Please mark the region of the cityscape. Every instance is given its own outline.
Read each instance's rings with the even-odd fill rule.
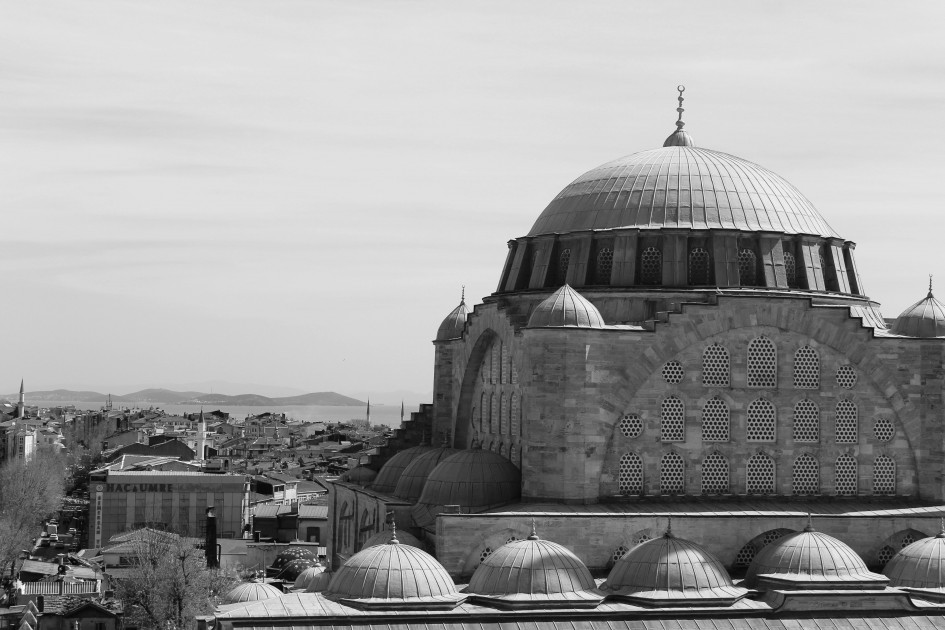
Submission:
[[[12,379],[0,401],[0,630],[261,630],[410,628],[464,630],[945,628],[945,302],[939,301],[937,186],[941,123],[925,116],[927,141],[902,140],[906,115],[935,112],[945,87],[929,66],[938,64],[945,8],[923,2],[920,13],[799,5],[602,3],[595,18],[574,3],[482,5],[297,2],[135,6],[92,0],[87,11],[53,0],[47,6],[0,8],[0,81],[14,97],[0,108],[0,132],[22,159],[5,160],[12,226],[8,250],[11,340],[0,377]],[[839,75],[860,99],[851,104],[831,82]],[[28,242],[18,228],[41,227]],[[61,152],[44,130],[61,133]]]

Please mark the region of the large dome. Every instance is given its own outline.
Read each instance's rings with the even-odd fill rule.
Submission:
[[[725,153],[689,146],[669,146],[635,153],[603,164],[583,174],[562,190],[543,211],[527,235],[624,228],[716,229],[775,232],[833,237],[838,236],[816,209],[794,186],[776,174],[756,164]]]

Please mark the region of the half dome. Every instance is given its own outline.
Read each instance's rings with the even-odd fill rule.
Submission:
[[[228,592],[223,598],[224,604],[232,604],[256,601],[274,598],[283,595],[282,591],[272,585],[262,582],[246,582],[238,585]]]
[[[677,538],[668,531],[662,537],[649,540],[634,547],[616,562],[601,590],[606,594],[635,603],[655,606],[708,605],[731,605],[748,594],[745,588],[735,586],[722,564],[716,557],[696,543]]]
[[[945,589],[945,529],[936,536],[921,539],[901,549],[887,564],[882,572],[889,578],[891,586],[924,589]]]
[[[466,592],[484,603],[508,608],[553,607],[595,607],[602,601],[603,595],[597,591],[594,579],[583,562],[571,551],[559,544],[540,539],[534,531],[527,539],[507,543],[483,560],[472,576]]]
[[[521,474],[518,468],[507,459],[496,453],[479,449],[462,450],[442,460],[430,474],[417,503],[412,509],[415,522],[418,526],[429,528],[435,524],[436,515],[445,511],[446,505],[457,505],[464,513],[475,513],[506,504],[519,498],[521,494]]]
[[[451,311],[439,326],[436,336],[436,341],[445,341],[462,337],[467,317],[471,311],[466,305],[463,298],[459,305]]]
[[[705,230],[714,229],[774,232],[832,237],[839,237],[816,209],[795,187],[776,174],[756,164],[725,153],[691,146],[691,138],[683,132],[670,145],[625,156],[601,165],[583,174],[562,190],[543,211],[527,235],[624,228],[658,229],[663,228]]]
[[[405,449],[395,454],[383,465],[374,481],[370,487],[371,490],[388,495],[392,494],[401,475],[409,463],[418,455],[432,449],[430,445],[421,445]]]
[[[895,321],[891,329],[892,333],[899,335],[922,338],[928,338],[945,337],[945,306],[934,297],[930,288],[926,297],[903,311]]]
[[[871,572],[857,553],[844,543],[824,533],[815,531],[809,526],[803,531],[786,535],[773,542],[759,552],[750,564],[745,577],[745,585],[751,588],[770,588],[803,590],[816,589],[883,589],[889,580],[885,576]]]
[[[573,327],[600,328],[604,326],[604,321],[598,309],[589,301],[569,286],[565,284],[538,305],[529,317],[528,328],[551,327]]]
[[[398,481],[393,495],[402,499],[413,502],[417,501],[421,495],[424,486],[432,470],[444,459],[461,451],[448,447],[442,447],[433,449],[419,455],[405,468]]]
[[[457,593],[454,583],[444,568],[431,556],[418,548],[401,544],[394,538],[390,538],[388,543],[363,549],[348,559],[334,575],[325,594],[328,598],[359,608],[388,609],[451,609],[464,600],[465,596]]]

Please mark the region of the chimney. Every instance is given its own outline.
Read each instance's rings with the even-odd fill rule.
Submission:
[[[36,603],[39,614],[44,612],[44,596],[40,594],[37,598]]]
[[[260,542],[260,531],[256,529],[253,533],[253,541],[257,543]]]
[[[219,560],[217,556],[217,527],[214,509],[215,507],[211,506],[206,509],[206,538],[205,542],[206,564],[207,568],[219,568]]]

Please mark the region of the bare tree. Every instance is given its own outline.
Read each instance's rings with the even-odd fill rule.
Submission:
[[[39,535],[42,520],[54,514],[59,507],[63,496],[65,469],[63,456],[47,451],[38,451],[30,461],[12,460],[0,467],[0,568],[8,567],[23,549],[31,549],[33,540]]]

